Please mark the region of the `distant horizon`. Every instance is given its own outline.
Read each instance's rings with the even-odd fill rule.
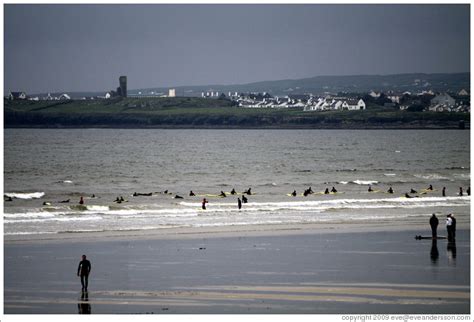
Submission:
[[[439,75],[462,74],[470,74],[470,70],[466,72],[433,73],[418,72],[408,73],[382,74],[363,74],[341,75],[319,75],[310,77],[296,78],[289,78],[269,80],[264,80],[256,81],[245,83],[223,84],[214,83],[204,84],[188,85],[190,84],[181,85],[159,86],[155,86],[135,88],[129,88],[128,91],[155,89],[177,88],[186,87],[222,86],[236,86],[247,85],[257,83],[267,82],[290,81],[309,79],[321,77],[352,77],[375,76],[387,76],[410,75],[422,74],[423,75]],[[10,92],[24,92],[28,95],[33,95],[51,93],[96,93],[107,92],[114,89],[114,87],[118,86],[118,76],[114,84],[111,85],[109,89],[97,90],[54,90],[28,93],[27,91],[21,90],[14,90],[3,93],[6,95]],[[129,79],[127,79],[129,86],[130,84]]]
[[[127,75],[133,88],[200,86],[207,84],[230,85],[289,79],[302,79],[320,76],[394,75],[410,73],[464,73],[470,70],[470,4],[229,4],[4,4],[4,91],[23,91],[31,93],[53,92],[110,90],[116,87],[116,80],[121,75]]]

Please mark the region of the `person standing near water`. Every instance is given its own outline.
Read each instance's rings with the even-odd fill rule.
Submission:
[[[459,196],[463,196],[463,189],[461,186],[459,189]]]
[[[202,202],[202,209],[205,210],[206,210],[206,203],[208,203],[208,202],[205,197]]]
[[[442,192],[442,196],[445,197],[446,195],[446,187],[443,187]]]
[[[437,237],[437,227],[439,223],[439,221],[435,214],[432,214],[432,217],[431,217],[429,222],[431,227],[432,233],[432,239],[436,239]]]
[[[84,201],[82,195],[80,198],[79,204],[82,205],[84,204]]]
[[[239,197],[237,201],[238,201],[238,209],[240,210],[242,207],[242,203]]]
[[[448,215],[450,216],[452,223],[451,228],[452,234],[451,232],[452,238],[452,242],[455,242],[456,234],[456,218],[451,214]]]
[[[447,235],[448,241],[448,242],[452,242],[453,241],[452,232],[452,219],[450,213],[448,216],[447,214],[446,225],[447,231],[448,237]]]
[[[86,259],[86,255],[82,255],[82,259],[79,264],[78,267],[77,272],[77,276],[80,276],[81,280],[82,290],[83,291],[87,292],[88,282],[88,277],[90,273],[91,269],[91,265],[90,261]]]

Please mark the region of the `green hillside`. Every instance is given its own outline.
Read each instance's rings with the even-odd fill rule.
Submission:
[[[453,113],[409,112],[375,106],[370,106],[366,111],[341,111],[305,112],[300,109],[251,109],[235,107],[229,100],[218,100],[195,98],[176,97],[172,98],[118,98],[110,100],[32,101],[4,101],[5,127],[131,127],[142,128],[151,127],[174,128],[457,128],[460,121],[469,122],[469,114]]]

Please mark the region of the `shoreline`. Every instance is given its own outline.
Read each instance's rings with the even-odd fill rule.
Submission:
[[[187,227],[139,230],[83,232],[73,232],[52,234],[10,235],[4,235],[4,245],[27,244],[32,242],[49,243],[76,242],[121,241],[154,240],[185,240],[203,238],[209,239],[214,238],[255,237],[289,236],[296,235],[337,234],[380,232],[412,232],[417,235],[429,236],[431,233],[429,224],[412,224],[409,226],[395,222],[387,223],[380,222],[378,223],[339,223],[295,224],[253,225],[210,227]],[[461,229],[470,230],[470,224],[463,223],[459,223],[457,229]],[[438,225],[438,231],[440,235],[444,235],[444,225]]]

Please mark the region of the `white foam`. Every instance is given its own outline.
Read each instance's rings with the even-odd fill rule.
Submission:
[[[5,193],[5,196],[13,198],[22,199],[37,199],[41,198],[46,194],[43,192],[34,192],[32,193]]]
[[[368,185],[377,184],[378,182],[379,181],[371,180],[355,180],[353,181],[352,182],[352,183],[360,185]]]

